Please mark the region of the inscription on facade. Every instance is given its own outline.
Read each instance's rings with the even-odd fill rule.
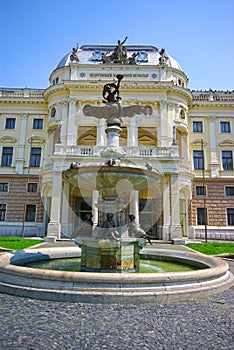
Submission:
[[[114,78],[116,77],[116,73],[90,73],[90,77],[93,78]],[[132,78],[148,78],[149,76],[149,74],[144,74],[126,73],[128,74],[123,74],[124,77],[130,78],[134,77]]]

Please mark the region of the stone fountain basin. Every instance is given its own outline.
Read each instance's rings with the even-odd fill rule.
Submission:
[[[89,303],[137,303],[156,302],[161,303],[190,300],[211,295],[225,290],[231,287],[234,283],[233,275],[230,273],[228,264],[224,260],[193,252],[188,252],[172,250],[152,249],[145,248],[140,253],[146,257],[158,258],[167,260],[185,262],[196,266],[203,267],[203,269],[183,272],[151,273],[142,274],[130,273],[108,273],[74,272],[54,271],[16,266],[25,262],[48,259],[54,259],[68,257],[79,257],[81,253],[80,247],[69,247],[67,248],[52,248],[30,249],[15,252],[5,253],[0,258],[0,292],[25,297],[54,301],[82,302]]]
[[[87,166],[83,166],[77,169],[71,169],[63,171],[63,178],[76,186],[78,185],[81,188],[92,190],[100,190],[104,188],[113,188],[122,180],[126,180],[130,182],[133,190],[139,190],[155,186],[155,181],[159,179],[159,175],[157,171],[144,169],[133,164],[112,166],[103,165],[99,165]]]

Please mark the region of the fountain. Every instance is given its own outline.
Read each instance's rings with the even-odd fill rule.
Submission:
[[[99,191],[99,197],[97,205],[98,213],[98,222],[90,237],[90,228],[92,225],[91,220],[87,226],[88,231],[81,226],[79,234],[75,241],[77,245],[81,247],[81,271],[100,272],[135,272],[139,271],[140,260],[139,255],[140,250],[146,245],[146,238],[150,239],[147,234],[135,223],[135,218],[133,214],[129,215],[130,222],[126,223],[126,211],[127,203],[118,196],[117,189],[118,184],[127,180],[132,190],[138,190],[148,188],[150,182],[157,182],[159,175],[157,171],[145,169],[136,166],[125,159],[125,153],[119,144],[119,140],[121,133],[122,112],[121,99],[119,92],[120,83],[123,78],[123,75],[117,75],[118,84],[112,83],[104,85],[103,92],[103,101],[106,105],[103,111],[104,115],[108,115],[106,128],[107,146],[102,150],[101,155],[105,162],[84,166],[71,167],[63,173],[64,179],[74,180],[78,182],[80,188],[85,188]],[[91,113],[96,116],[100,114],[99,107],[90,106],[85,108],[85,113]]]
[[[84,110],[85,115],[99,115],[102,111],[107,117],[107,125],[106,129],[107,145],[102,152],[102,162],[82,165],[74,163],[63,174],[63,179],[78,184],[80,188],[98,190],[100,195],[96,206],[98,210],[98,223],[94,228],[91,215],[87,215],[86,219],[74,235],[77,247],[47,248],[28,249],[23,251],[5,253],[0,258],[0,292],[40,299],[62,301],[100,303],[125,302],[127,303],[164,302],[192,299],[196,297],[202,297],[228,289],[233,283],[233,276],[229,271],[228,264],[223,260],[190,251],[169,250],[146,248],[147,239],[151,244],[148,236],[135,221],[135,216],[131,213],[127,223],[126,201],[118,195],[117,187],[124,182],[132,191],[139,190],[154,186],[160,178],[160,173],[149,166],[142,167],[132,163],[126,159],[125,154],[119,143],[121,128],[122,107],[120,102],[119,87],[123,76],[117,75],[118,83],[105,84],[103,91],[103,97],[106,104],[104,108],[96,106],[86,106]],[[140,256],[146,259],[158,259],[185,263],[197,267],[196,271],[152,273],[138,274],[140,261]],[[55,271],[23,267],[24,263],[41,260],[64,258],[81,257],[81,267],[79,272]],[[146,107],[138,106],[130,106],[129,114],[134,113]]]

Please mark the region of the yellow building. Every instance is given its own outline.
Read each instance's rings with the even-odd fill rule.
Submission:
[[[158,172],[158,179],[153,186],[137,191],[122,185],[116,189],[120,197],[126,204],[121,221],[117,226],[126,225],[129,214],[134,214],[142,228],[154,238],[166,241],[180,240],[184,236],[200,238],[234,240],[234,172],[233,168],[234,92],[212,91],[192,91],[187,88],[188,79],[177,61],[164,51],[152,46],[114,46],[86,45],[64,56],[50,76],[50,86],[44,90],[34,89],[16,89],[0,88],[0,235],[48,236],[48,238],[72,237],[82,223],[87,213],[92,213],[94,226],[98,223],[98,205],[99,191],[88,186],[84,188],[74,180],[66,178],[65,173],[72,163],[87,166],[103,162],[102,153],[106,146],[106,116],[101,114],[103,103],[102,91],[105,84],[113,82],[117,74],[123,74],[120,91],[123,113],[122,118],[120,144],[127,158],[136,168],[151,169]]]

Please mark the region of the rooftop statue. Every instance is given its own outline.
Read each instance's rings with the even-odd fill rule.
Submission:
[[[102,63],[107,64],[136,64],[136,58],[138,55],[138,51],[137,53],[133,53],[128,59],[127,54],[127,50],[124,44],[128,38],[127,35],[124,40],[121,42],[119,39],[112,53],[110,55],[110,51],[108,51],[104,53],[102,53]]]
[[[161,57],[159,59],[159,64],[164,66],[167,65],[168,57],[166,54],[165,49],[166,48],[162,48],[159,53]]]
[[[119,63],[125,63],[127,60],[127,50],[123,45],[126,41],[128,37],[126,36],[124,40],[122,42],[119,40],[118,39],[117,45],[114,50],[113,56],[114,60],[114,62]]]
[[[78,43],[76,47],[77,48],[72,48],[72,53],[70,54],[70,58],[72,62],[75,61],[75,62],[79,62],[79,59],[77,54],[78,50]]]

